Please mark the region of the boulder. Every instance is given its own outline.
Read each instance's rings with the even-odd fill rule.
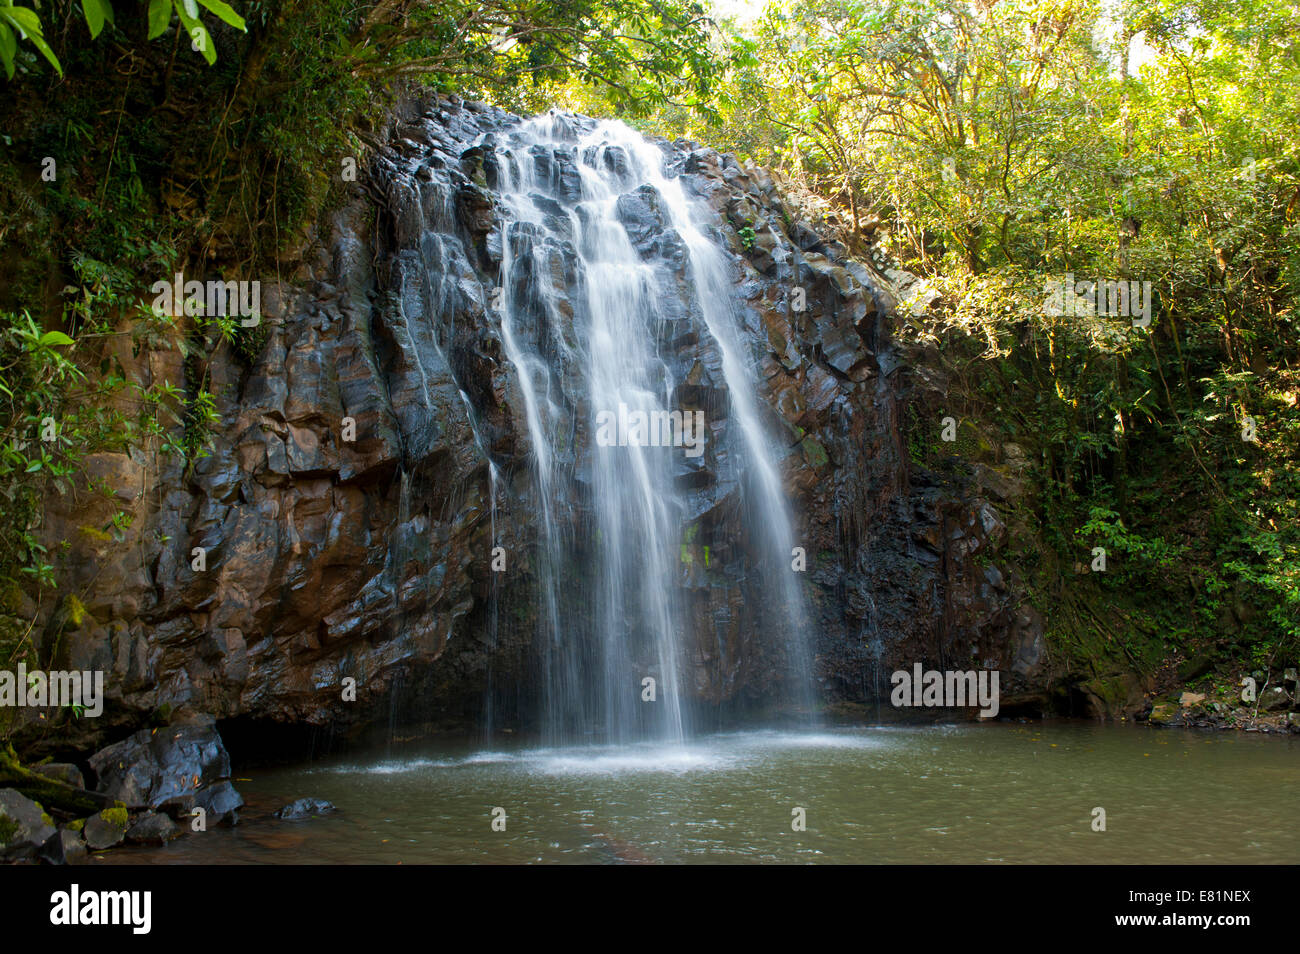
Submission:
[[[164,844],[180,836],[183,832],[167,815],[155,812],[147,812],[138,818],[126,832],[127,841],[137,843],[159,845]]]
[[[242,798],[229,781],[223,781],[195,793],[195,806],[206,811],[206,819],[209,824],[224,822],[234,823],[237,819],[236,811],[245,804]]]
[[[1259,708],[1266,711],[1283,711],[1289,708],[1291,704],[1291,698],[1284,688],[1277,686],[1265,689],[1259,696]]]
[[[56,829],[39,804],[27,798],[13,789],[0,789],[0,860],[11,861],[35,858],[50,837],[56,834]]]
[[[63,783],[76,789],[85,789],[85,782],[79,767],[69,763],[47,763],[39,765],[31,766],[32,770],[39,774]]]
[[[300,798],[288,805],[282,807],[275,813],[276,817],[287,820],[297,819],[330,813],[337,811],[336,807],[328,801],[314,798]]]
[[[1147,718],[1152,725],[1160,725],[1173,726],[1182,724],[1182,716],[1170,703],[1162,702],[1153,705]]]
[[[41,860],[54,865],[75,864],[84,860],[87,855],[87,848],[84,840],[79,832],[65,828],[58,831],[48,839],[42,848],[39,856]]]
[[[113,847],[123,842],[128,826],[128,814],[125,808],[104,809],[105,810],[86,819],[83,830],[87,846],[92,850],[97,851]]]
[[[195,806],[205,808],[209,824],[223,819],[244,803],[228,780],[231,770],[229,756],[211,719],[198,719],[187,723],[141,731],[96,753],[89,761],[99,776],[99,791],[135,809],[169,808],[180,803],[186,813]]]

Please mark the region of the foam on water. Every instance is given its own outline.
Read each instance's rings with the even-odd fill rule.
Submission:
[[[866,751],[890,747],[888,742],[873,731],[815,732],[766,731],[728,733],[704,737],[689,743],[637,743],[620,746],[523,748],[515,751],[480,751],[457,757],[386,760],[371,765],[343,764],[316,770],[339,774],[389,775],[494,766],[552,776],[567,776],[704,772],[723,772],[754,765],[784,751],[830,749]]]

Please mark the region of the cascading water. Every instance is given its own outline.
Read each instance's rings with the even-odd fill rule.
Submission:
[[[687,654],[693,644],[681,593],[681,540],[690,515],[682,488],[691,476],[689,455],[727,431],[723,423],[708,419],[700,434],[689,430],[704,410],[682,406],[685,380],[665,354],[664,345],[685,314],[693,317],[710,335],[729,406],[712,410],[739,428],[722,463],[745,489],[744,514],[755,534],[765,586],[774,587],[785,618],[765,620],[788,633],[797,705],[808,709],[810,685],[805,602],[790,564],[793,534],[774,447],[764,430],[755,396],[756,368],[736,335],[737,305],[728,256],[707,231],[708,208],[664,170],[664,152],[622,124],[551,114],[525,122],[494,142],[503,219],[499,304],[502,343],[517,374],[531,444],[542,545],[539,566],[547,741],[558,743],[595,735],[613,743],[640,737],[679,741],[690,732]],[[635,422],[625,443],[592,437],[600,418]],[[637,420],[679,425],[675,438],[647,447],[651,432],[635,430]],[[585,541],[566,519],[584,495],[591,515]],[[639,204],[654,210],[660,228],[645,230],[628,212]],[[578,565],[591,566],[590,580],[572,579]],[[597,632],[580,632],[584,618]]]

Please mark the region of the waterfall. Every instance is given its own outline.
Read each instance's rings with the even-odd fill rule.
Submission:
[[[757,364],[742,346],[732,262],[709,230],[709,208],[665,168],[665,152],[620,122],[599,122],[553,113],[527,121],[489,143],[495,149],[498,201],[502,219],[500,285],[496,295],[504,354],[515,371],[528,431],[541,545],[537,558],[547,741],[561,744],[594,735],[612,743],[641,738],[679,741],[691,733],[690,678],[694,640],[683,596],[683,535],[691,516],[684,488],[705,444],[725,439],[730,450],[713,456],[745,490],[744,510],[766,586],[783,617],[764,621],[787,632],[798,704],[807,708],[810,692],[807,613],[796,575],[791,569],[792,519],[782,486],[776,447],[765,430],[756,394]],[[684,407],[682,362],[673,360],[666,342],[688,320],[701,328],[727,398],[725,408]],[[590,524],[568,519],[581,506]],[[586,579],[573,579],[578,566],[590,568]]]

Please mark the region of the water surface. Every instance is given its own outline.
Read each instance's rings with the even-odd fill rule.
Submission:
[[[1276,737],[1076,724],[839,728],[813,732],[752,731],[703,737],[683,744],[553,749],[504,744],[491,750],[444,744],[254,773],[236,785],[250,803],[239,826],[191,835],[162,849],[114,851],[104,861],[164,863],[690,863],[765,862],[800,863],[1294,863],[1300,860],[1300,829],[1297,824],[1300,742]],[[269,816],[279,806],[304,795],[327,799],[341,809],[336,815],[289,822]],[[505,808],[506,831],[492,831],[492,809]],[[1091,830],[1095,807],[1106,809],[1106,832]],[[792,831],[795,807],[806,812],[806,831]]]

